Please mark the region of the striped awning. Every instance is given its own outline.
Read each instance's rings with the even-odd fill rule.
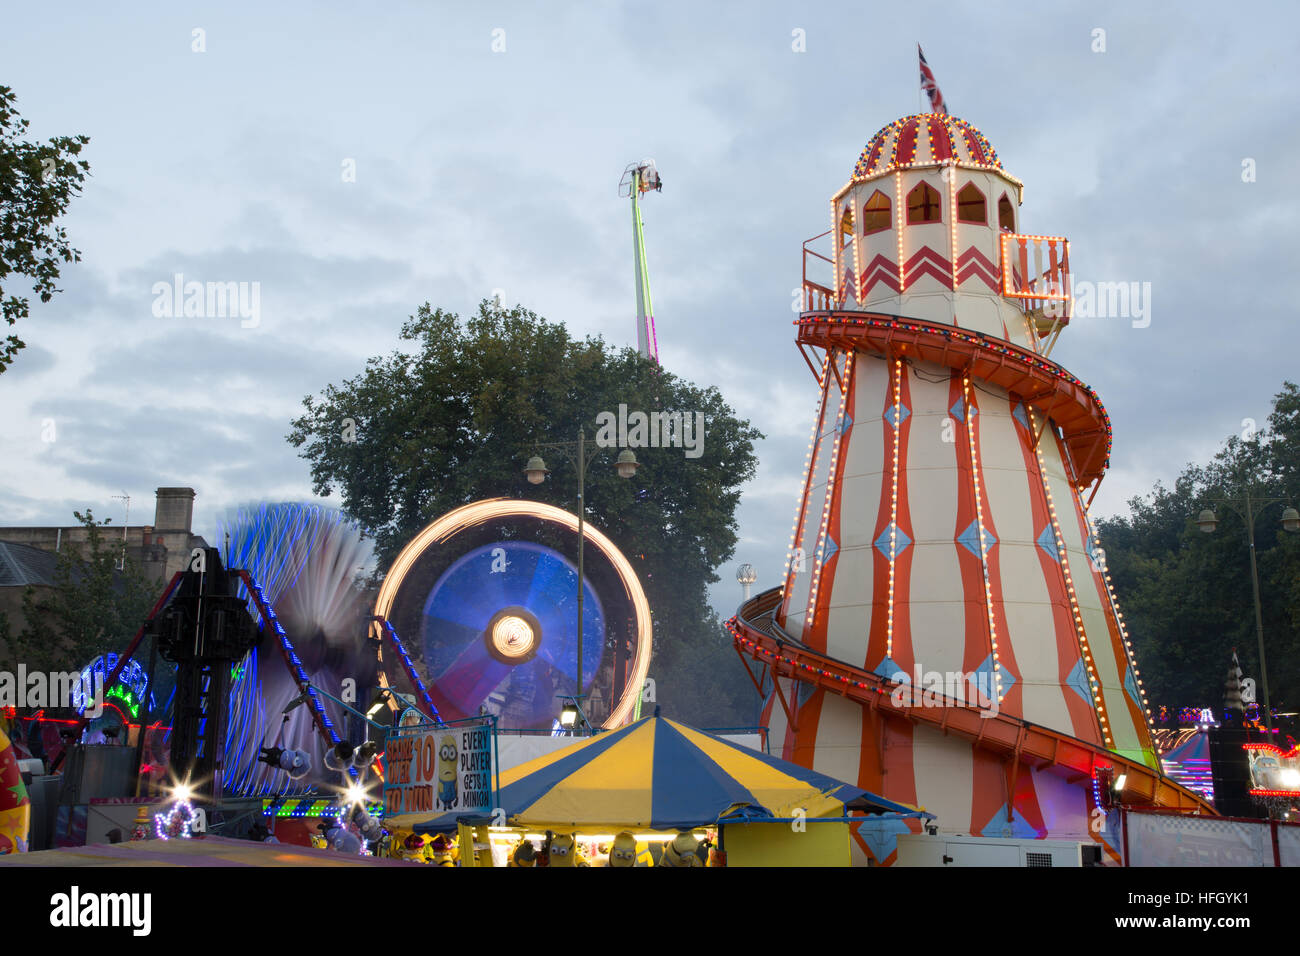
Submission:
[[[542,828],[588,827],[669,830],[713,825],[723,819],[748,820],[843,817],[848,809],[916,814],[916,808],[884,799],[852,785],[662,717],[649,717],[523,764],[500,775],[500,805],[511,825]],[[438,832],[450,829],[463,814],[452,811],[414,825],[417,832]]]

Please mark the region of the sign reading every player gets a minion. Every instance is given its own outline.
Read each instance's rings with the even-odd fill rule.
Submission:
[[[492,729],[490,724],[474,722],[440,727],[424,726],[395,731],[389,735],[386,744],[386,774],[384,792],[385,814],[390,815],[425,812],[434,815],[450,811],[488,812],[492,805]]]

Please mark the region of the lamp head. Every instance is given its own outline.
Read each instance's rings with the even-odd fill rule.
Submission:
[[[631,449],[624,449],[619,453],[615,467],[620,478],[631,478],[635,474],[636,470],[640,465],[637,461],[635,454]]]
[[[576,724],[578,716],[578,708],[573,702],[566,702],[563,707],[560,714],[560,722],[563,727],[567,728],[571,728]]]
[[[1284,530],[1291,532],[1295,532],[1300,531],[1300,514],[1295,507],[1288,506],[1282,513],[1281,520]]]
[[[544,460],[539,456],[532,456],[528,461],[524,470],[528,481],[533,484],[539,484],[543,482],[549,471],[546,467]]]

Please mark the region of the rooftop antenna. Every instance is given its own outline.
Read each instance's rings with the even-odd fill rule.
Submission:
[[[124,500],[126,513],[123,528],[122,549],[121,554],[118,560],[115,564],[115,568],[120,571],[125,571],[125,560],[127,540],[127,527],[129,524],[129,510],[130,496],[124,489],[122,495],[110,496],[111,498]]]
[[[658,363],[657,346],[644,242],[643,227],[639,201],[641,195],[648,192],[662,190],[661,179],[653,159],[648,159],[627,165],[619,185],[619,195],[631,197],[633,225],[634,263],[637,293],[637,339],[639,355]]]

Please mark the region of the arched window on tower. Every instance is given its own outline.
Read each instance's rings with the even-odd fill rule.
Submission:
[[[940,200],[938,192],[927,183],[922,182],[908,193],[908,224],[935,223],[942,221]]]
[[[1004,192],[998,202],[998,215],[1000,228],[1005,231],[1015,232],[1015,222],[1014,209],[1011,202]]]
[[[957,192],[957,217],[959,222],[987,225],[986,201],[984,195],[973,183],[968,183]]]
[[[847,247],[853,239],[854,233],[854,228],[852,214],[852,207],[846,206],[843,211],[840,222],[840,248]]]
[[[868,199],[863,209],[863,235],[868,235],[890,229],[892,225],[892,213],[890,201],[886,195],[877,189]]]

